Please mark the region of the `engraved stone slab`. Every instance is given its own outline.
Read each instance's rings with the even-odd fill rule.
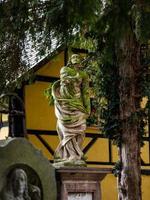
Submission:
[[[63,167],[65,168],[56,169],[56,176],[58,188],[58,199],[56,200],[100,200],[102,199],[101,190],[101,182],[105,177],[108,173],[111,173],[111,169],[96,168],[80,167]]]
[[[92,193],[69,193],[68,196],[68,200],[92,200]]]
[[[31,143],[27,140],[23,138],[8,138],[10,139],[0,141],[0,196],[0,200],[16,200],[16,199],[20,200],[24,199],[37,200],[56,200],[56,186],[55,173],[55,169],[43,155],[39,150],[35,149]],[[18,193],[22,195],[22,197],[16,197]],[[23,191],[29,198],[23,196]]]

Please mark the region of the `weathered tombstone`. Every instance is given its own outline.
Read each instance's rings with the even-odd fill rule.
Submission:
[[[0,200],[56,200],[56,192],[55,169],[49,162],[42,154],[39,150],[35,149],[26,139],[20,138],[15,139],[9,139],[0,141]]]
[[[58,200],[100,200],[102,199],[101,190],[101,182],[108,173],[111,173],[110,169],[93,168],[83,167],[62,167],[56,170],[57,183],[58,191]]]

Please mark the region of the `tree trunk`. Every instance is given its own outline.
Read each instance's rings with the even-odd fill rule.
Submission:
[[[119,193],[118,200],[142,200],[141,193],[141,181],[140,158],[140,143],[139,126],[137,113],[139,109],[139,99],[140,95],[139,86],[139,76],[141,68],[140,63],[140,49],[138,43],[132,34],[128,33],[124,38],[121,43],[119,49],[118,55],[120,82],[119,92],[120,96],[120,118],[122,123],[121,128],[121,146],[119,152],[122,169],[118,178],[118,185]]]

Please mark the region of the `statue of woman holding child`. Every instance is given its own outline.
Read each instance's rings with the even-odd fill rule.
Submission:
[[[55,152],[55,165],[64,165],[62,166],[75,165],[84,166],[86,165],[84,157],[82,150],[82,146],[84,137],[84,133],[86,129],[86,120],[90,113],[90,108],[89,85],[89,78],[87,74],[83,69],[81,62],[80,56],[78,54],[74,54],[71,56],[70,63],[66,66],[62,67],[60,71],[60,80],[55,82],[52,87],[52,95],[54,99],[55,112],[57,119],[57,131],[59,136],[60,142]]]

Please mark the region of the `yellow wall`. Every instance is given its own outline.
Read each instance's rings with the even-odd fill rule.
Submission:
[[[149,200],[150,198],[150,176],[143,175],[142,178],[142,199],[145,200]]]
[[[109,174],[108,174],[102,182],[101,185],[102,195],[102,199],[105,200],[115,200],[119,199],[117,197],[118,194],[117,193],[117,178],[113,176],[115,175]],[[150,176],[144,175],[142,175],[142,199],[145,200],[149,200],[150,198]]]
[[[0,129],[0,140],[6,139],[8,136],[8,115],[6,114],[1,114],[0,112],[0,119],[2,120],[1,123],[5,123],[5,126],[1,128]]]
[[[27,129],[47,130],[55,130],[56,124],[56,119],[54,116],[54,108],[53,106],[49,106],[48,102],[45,96],[44,95],[44,90],[48,87],[48,83],[40,82],[39,82],[34,83],[34,84],[26,86],[25,93],[25,97],[26,117],[26,121]]]
[[[54,112],[54,107],[49,105],[47,100],[44,94],[44,90],[48,87],[49,83],[38,81],[30,85],[25,85],[25,99],[26,121],[27,129],[43,130],[56,131],[56,118]],[[108,162],[109,158],[108,153],[109,152],[108,145],[108,140],[102,138],[98,139],[92,147],[86,154],[86,155],[90,161],[101,161]],[[64,64],[64,52],[62,52],[37,71],[36,74],[46,76],[59,77],[59,73],[60,69]],[[117,187],[116,178],[112,174],[108,174],[102,183],[102,194],[103,200],[117,200]],[[44,146],[36,136],[37,135],[28,135],[28,139],[32,142],[34,146],[41,150],[46,157],[52,161],[53,157]],[[143,200],[149,200],[150,192],[149,188],[150,186],[150,176],[143,176],[143,185],[142,189],[143,193]],[[58,137],[50,135],[41,135],[42,139],[44,139],[46,143],[48,143],[51,148],[55,150],[59,142]],[[148,143],[141,149],[143,161],[148,162],[149,160],[147,152],[149,148]],[[118,154],[116,146],[112,146],[112,162],[116,162],[118,159]],[[97,129],[93,128],[87,128],[87,132],[99,134]],[[83,148],[91,141],[91,138],[85,138]],[[93,165],[88,165],[91,167],[98,167]],[[99,166],[100,167],[104,167],[104,166]],[[109,166],[105,166],[106,167],[111,167]]]
[[[117,178],[113,176],[115,175],[111,174],[108,174],[103,180],[101,183],[101,184],[102,200],[117,200]]]
[[[52,59],[46,64],[41,68],[38,70],[36,74],[41,75],[49,76],[54,77],[59,77],[60,69],[63,65],[64,67],[64,52],[61,52],[60,54],[56,56]]]
[[[48,87],[49,83],[45,82],[40,82],[38,81],[33,84],[25,86],[25,99],[26,117],[26,121],[27,129],[49,130],[55,130],[56,124],[56,119],[54,114],[54,110],[53,106],[49,106],[46,98],[44,95],[44,90]],[[38,75],[48,76],[55,77],[59,77],[59,73],[60,69],[64,64],[64,51],[59,54],[60,55],[55,57],[46,64],[35,73]]]

